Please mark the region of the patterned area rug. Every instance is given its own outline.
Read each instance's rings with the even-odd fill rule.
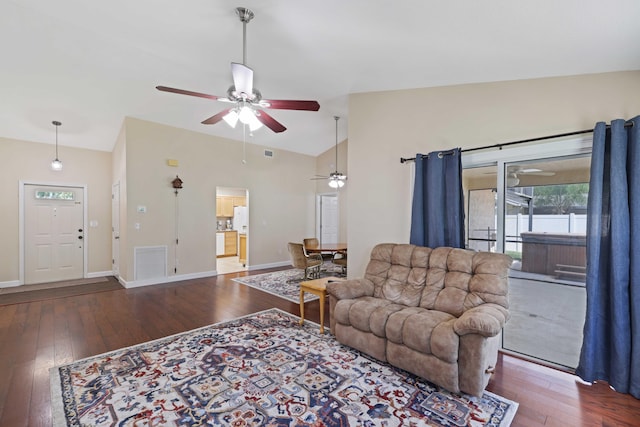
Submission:
[[[242,318],[206,327],[52,368],[51,385],[54,425],[83,426],[122,426],[145,425],[181,426],[435,426],[509,426],[519,404],[487,392],[480,398],[452,394],[407,373],[378,362],[340,344],[330,335],[321,335],[312,321],[299,326],[299,318],[275,308]]]
[[[295,303],[299,303],[299,298],[300,282],[303,281],[303,271],[298,269],[290,269],[274,272],[236,278],[232,280],[277,296]],[[341,267],[331,264],[321,271],[320,277],[336,276],[337,277],[345,277],[341,272]],[[311,301],[319,299],[315,294],[305,293],[304,298],[305,303]]]

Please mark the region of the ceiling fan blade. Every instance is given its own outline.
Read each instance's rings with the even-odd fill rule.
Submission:
[[[259,121],[276,133],[284,132],[287,128],[277,121],[272,117],[263,111],[259,111],[259,114],[256,115]]]
[[[245,93],[247,97],[251,97],[253,94],[253,70],[243,64],[235,63],[231,63],[231,69],[236,92],[239,94]]]
[[[209,125],[211,124],[215,124],[222,120],[225,115],[228,114],[231,109],[231,108],[224,110],[209,118],[200,123]]]
[[[262,100],[260,103],[261,107],[273,109],[299,110],[312,111],[318,111],[320,107],[319,103],[317,101],[301,100]]]
[[[196,92],[185,90],[179,89],[163,86],[156,86],[156,89],[162,91],[173,93],[186,95],[193,96],[215,100],[216,100],[220,97],[212,95]]]

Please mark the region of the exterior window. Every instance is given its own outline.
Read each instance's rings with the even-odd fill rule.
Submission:
[[[35,199],[54,200],[58,200],[73,201],[75,198],[75,193],[72,191],[57,191],[35,190]]]

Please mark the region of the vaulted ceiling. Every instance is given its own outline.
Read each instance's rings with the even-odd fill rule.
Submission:
[[[0,39],[2,60],[0,67],[0,137],[54,143],[54,119],[64,123],[59,129],[59,144],[111,151],[124,117],[129,116],[237,140],[244,138],[241,128],[231,129],[223,122],[209,126],[199,123],[226,107],[220,102],[157,91],[154,86],[163,85],[223,96],[231,83],[230,62],[242,62],[242,24],[234,12],[237,6],[249,7],[256,16],[247,26],[247,65],[255,70],[255,84],[267,99],[316,99],[321,105],[319,112],[272,110],[268,112],[289,129],[278,135],[265,128],[255,131],[246,141],[316,156],[333,146],[335,139],[335,115],[341,116],[339,138],[346,139],[348,122],[347,100],[350,93],[378,91],[640,69],[640,3],[636,0],[520,0],[407,0],[403,1],[331,0],[319,1],[251,0],[236,2],[209,0],[114,0],[98,2],[79,0],[0,0]]]

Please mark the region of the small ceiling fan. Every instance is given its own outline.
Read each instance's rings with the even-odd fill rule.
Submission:
[[[317,180],[320,179],[328,179],[328,185],[333,188],[340,188],[344,186],[347,179],[347,176],[339,172],[338,171],[338,121],[341,117],[335,116],[334,117],[336,125],[335,150],[335,165],[336,171],[332,172],[327,176],[316,175],[316,177],[311,179]]]
[[[549,171],[545,171],[541,169],[535,168],[522,168],[518,166],[516,167],[508,167],[508,172],[519,175],[526,175],[549,176],[554,176],[556,172]]]
[[[201,122],[203,124],[215,124],[222,120],[228,123],[231,127],[235,127],[238,121],[249,126],[251,132],[264,125],[277,133],[285,131],[286,127],[269,115],[262,109],[274,109],[295,110],[318,111],[320,107],[318,101],[302,100],[273,100],[263,99],[260,91],[253,86],[253,70],[246,65],[246,25],[255,16],[252,11],[243,7],[236,7],[236,13],[243,24],[243,64],[231,62],[231,70],[234,84],[227,91],[227,96],[223,97],[163,86],[156,86],[157,90],[220,101],[235,104],[231,107],[226,109]]]
[[[554,176],[556,173],[552,171],[545,171],[541,169],[535,168],[523,168],[520,166],[508,166],[506,176],[505,176],[507,187],[513,187],[517,186],[520,182],[519,176],[525,175],[544,176]],[[485,172],[485,174],[496,175],[497,171],[491,171],[489,172]]]

